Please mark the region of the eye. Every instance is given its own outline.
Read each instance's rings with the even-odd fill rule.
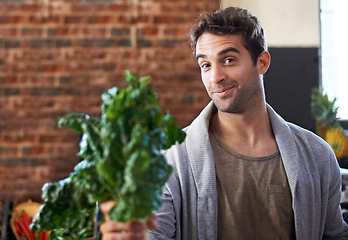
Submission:
[[[206,62],[203,62],[199,64],[201,69],[206,69],[210,67],[211,65],[210,64]]]
[[[235,58],[229,57],[230,58],[226,58],[224,61],[225,64],[230,64],[235,62],[237,60]]]

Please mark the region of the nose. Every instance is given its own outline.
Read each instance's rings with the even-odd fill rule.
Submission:
[[[225,80],[226,76],[222,66],[214,65],[216,66],[212,66],[210,79],[211,83],[217,84],[218,83],[224,80]]]

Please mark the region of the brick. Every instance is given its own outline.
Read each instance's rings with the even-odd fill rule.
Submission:
[[[39,108],[44,109],[46,108],[54,110],[53,108],[56,104],[57,99],[48,98],[44,98],[38,97],[36,98],[27,96],[20,99],[17,99],[13,100],[13,105],[15,109],[18,108],[18,109],[23,108],[28,109]]]
[[[135,23],[138,24],[148,24],[152,23],[153,18],[149,16],[140,15],[140,16],[135,17],[131,18],[131,21],[134,25]]]
[[[155,17],[154,18],[154,24],[168,24],[181,23],[185,22],[185,18],[183,17],[166,16],[157,16]]]
[[[91,4],[90,3],[91,9],[92,12],[97,12],[102,13],[100,12],[107,11],[108,9],[108,5],[114,1],[115,0],[111,0],[106,4],[102,2],[104,1],[95,1],[95,3]]]
[[[107,50],[107,52],[103,49],[96,49],[98,50],[93,49],[83,50],[79,49],[81,50],[71,51],[67,51],[64,56],[67,60],[83,60],[87,59],[94,60],[98,60],[105,59],[107,55],[110,51],[110,49]]]
[[[67,95],[78,96],[83,96],[84,93],[82,89],[77,88],[73,87],[69,88],[66,89],[66,93]]]
[[[0,95],[0,109],[1,109],[5,110],[4,113],[7,111],[4,109],[10,109],[12,108],[11,103],[11,99],[7,97],[1,97]],[[5,141],[5,137],[8,135],[2,134],[0,134],[0,144]],[[5,121],[5,120],[2,116],[2,120]]]
[[[145,37],[154,36],[158,35],[159,31],[157,27],[149,27],[145,28],[137,29],[137,36],[140,37]]]
[[[46,166],[47,164],[47,160],[44,158],[31,158],[30,161],[30,166],[34,167],[41,166]]]
[[[25,43],[28,46],[32,48],[58,48],[67,47],[71,46],[71,40],[67,39],[33,39],[29,40],[26,40]]]
[[[68,155],[56,157],[52,157],[50,163],[51,170],[55,172],[60,172],[67,176],[69,175],[69,172],[73,170],[73,164],[79,163],[75,153],[75,156]],[[67,163],[67,158],[70,161],[68,162]],[[77,152],[77,149],[76,150]],[[67,164],[68,163],[70,164]]]
[[[157,40],[157,44],[162,47],[168,48],[177,47],[187,47],[189,43],[187,39],[159,39],[161,40]]]
[[[0,16],[0,24],[18,24],[27,22],[27,17],[19,15],[14,15],[8,16],[4,15],[6,16]]]
[[[140,48],[148,48],[152,46],[152,41],[148,39],[137,39],[137,47]]]
[[[62,88],[58,87],[27,87],[24,89],[25,93],[26,93],[33,96],[56,96],[63,95],[61,94],[65,91]]]
[[[86,18],[85,22],[91,24],[100,24],[115,23],[115,18],[112,16],[91,16]]]
[[[20,41],[18,40],[2,39],[0,39],[0,48],[3,49],[16,48],[20,47]]]
[[[25,143],[34,142],[36,140],[36,136],[32,135],[19,135],[9,134],[4,136],[3,137],[3,141],[7,142],[8,143]]]
[[[20,94],[20,89],[16,87],[3,87],[1,88],[0,89],[0,96],[16,96]]]
[[[36,66],[35,64],[34,70],[35,72],[39,72],[41,73],[45,72],[52,73],[62,72],[63,68],[63,66],[59,64],[37,64]]]
[[[87,4],[83,4],[75,5],[77,4],[72,4],[71,9],[72,12],[87,12],[91,10],[91,5]]]
[[[41,154],[45,153],[45,148],[42,146],[31,146],[29,147],[24,147],[22,148],[22,152],[23,156],[38,155],[43,155]]]
[[[164,5],[158,2],[160,1],[143,1],[139,3],[137,7],[139,12],[144,15],[153,16],[162,13],[161,9],[161,5]],[[174,2],[177,3],[177,1]],[[167,2],[169,2],[168,0]]]
[[[99,98],[85,97],[87,96],[80,98],[76,99],[74,103],[75,103],[76,107],[80,109],[87,109],[93,107],[99,108],[100,111],[101,105],[102,103],[100,98],[98,97]]]
[[[70,84],[72,81],[72,77],[66,76],[59,76],[59,85],[63,85]]]
[[[0,0],[0,11],[7,12],[13,11],[17,11],[18,10],[18,6],[19,4],[17,3],[23,3],[27,0]],[[12,4],[15,3],[17,4]]]
[[[12,58],[13,60],[14,61],[18,63],[23,63],[27,61],[28,60],[39,59],[38,54],[39,56],[39,52],[37,51],[34,55],[34,51],[32,51],[32,49],[27,48],[24,50],[23,48],[20,48],[13,50],[11,54],[11,57],[7,57],[7,59],[8,59]]]
[[[119,40],[117,45],[120,47],[131,47],[132,45],[131,40],[127,38],[123,38],[125,39],[121,39]]]
[[[165,28],[163,31],[164,35],[167,36],[187,36],[188,38],[189,32],[189,28],[185,28],[179,27],[181,28]]]
[[[133,22],[133,18],[130,16],[126,15],[123,15],[119,16],[116,20],[116,22],[119,24],[132,24]]]
[[[57,48],[70,47],[72,45],[71,40],[67,39],[55,39],[55,44]]]
[[[121,4],[110,4],[109,6],[109,10],[115,12],[126,12],[130,11],[130,6],[128,4],[124,4],[125,3]]]
[[[99,37],[106,37],[106,29],[104,28],[94,28],[88,27],[90,28],[84,28],[82,29],[82,33],[84,36]]]
[[[69,28],[67,27],[54,27],[56,28],[51,27],[49,28],[47,28],[47,35],[50,36],[65,36],[69,34],[70,32],[69,33]]]
[[[196,75],[197,74],[187,73],[181,73],[177,74],[177,77],[178,81],[182,82],[186,82],[186,83],[191,81],[195,79]]]
[[[115,28],[112,28],[110,32],[111,32],[111,36],[130,36],[130,30],[129,28],[117,27],[119,28],[113,27]]]
[[[6,159],[0,159],[0,165],[3,165],[9,167],[19,168],[35,166],[42,166],[46,165],[46,160],[43,158],[8,158]],[[30,178],[33,176],[29,176],[26,178]],[[21,177],[20,175],[15,176],[17,177]],[[21,178],[25,177],[26,176],[21,176],[23,177]]]
[[[190,105],[194,103],[194,96],[190,94],[182,94],[180,100],[181,103],[186,105]]]
[[[11,121],[4,123],[2,118],[0,124],[0,129],[2,134],[6,134],[10,133],[12,134],[15,132],[20,132],[23,134],[39,134],[43,132],[49,131],[57,128],[57,124],[56,120],[48,119],[42,119],[38,122],[37,119],[31,119],[24,121],[19,121],[19,119],[16,119],[16,121]]]
[[[115,69],[116,65],[114,62],[106,62],[108,63],[104,63],[101,65],[101,69],[104,71],[113,71]]]
[[[83,23],[84,21],[84,17],[80,16],[65,16],[63,22],[64,20],[64,24],[76,24]]]
[[[109,4],[114,2],[114,0],[84,0],[88,3],[91,4],[92,3],[105,4]]]
[[[111,47],[115,45],[115,40],[113,39],[89,39],[85,38],[87,39],[78,39],[76,40],[77,44],[81,46],[86,47],[93,48],[91,47],[100,48],[106,48]]]
[[[34,16],[29,16],[27,21],[32,24],[58,24],[62,21],[60,16],[58,15],[46,15],[48,16],[42,15],[32,15]]]
[[[30,36],[35,37],[42,36],[43,30],[40,28],[31,28],[25,27],[21,29],[21,32],[22,36]]]
[[[41,10],[42,6],[41,6],[37,4],[21,4],[19,8],[19,10],[23,11],[36,12],[40,10]]]
[[[0,37],[8,38],[12,38],[17,37],[17,34],[18,32],[16,28],[7,28],[1,27],[0,30]]]
[[[35,75],[25,75],[21,76],[18,80],[19,83],[26,85],[37,86],[42,86],[40,87],[47,86],[51,87],[50,86],[54,85],[55,79],[55,77],[53,76],[46,76],[42,74],[37,75],[37,74]]]
[[[0,146],[0,157],[3,156],[15,156],[17,153],[17,148],[15,147]]]

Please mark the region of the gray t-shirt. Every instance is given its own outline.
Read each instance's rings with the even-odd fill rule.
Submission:
[[[218,239],[221,240],[256,240],[275,240],[280,239],[282,240],[295,239],[294,218],[292,207],[292,197],[279,151],[264,157],[252,157],[244,156],[233,151],[221,141],[213,127],[210,127],[210,140],[215,161],[216,175],[218,198]]]

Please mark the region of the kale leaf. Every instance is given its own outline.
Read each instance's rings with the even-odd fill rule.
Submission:
[[[83,159],[75,168],[68,178],[54,183],[45,183],[42,196],[44,204],[34,219],[31,229],[38,232],[54,230],[51,235],[58,239],[68,235],[72,239],[81,233],[87,231],[85,222],[92,221],[97,210],[96,203],[114,199],[117,204],[109,213],[112,220],[117,221],[128,222],[133,219],[142,219],[159,209],[161,202],[161,194],[162,188],[172,172],[172,167],[168,165],[161,151],[169,148],[177,142],[182,143],[185,138],[185,133],[179,128],[174,119],[168,112],[165,116],[158,105],[158,97],[149,86],[150,77],[143,77],[139,79],[127,70],[126,74],[127,88],[121,88],[113,87],[102,94],[101,118],[93,118],[83,113],[71,113],[61,119],[58,123],[60,127],[67,127],[82,134],[78,156]]]

